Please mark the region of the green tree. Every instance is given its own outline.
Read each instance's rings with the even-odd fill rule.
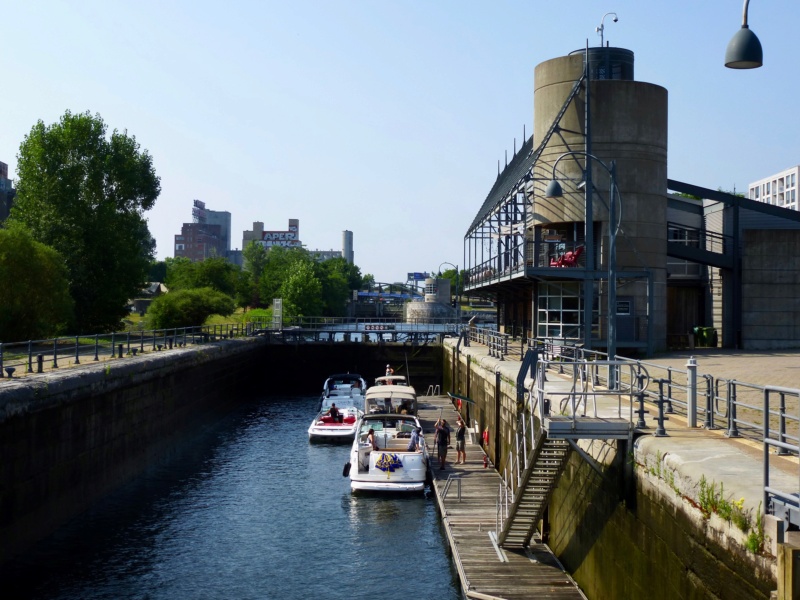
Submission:
[[[151,304],[148,310],[147,315],[149,326],[157,329],[182,327],[202,325],[208,317],[214,314],[229,316],[234,312],[235,306],[232,298],[210,287],[172,291],[155,299]]]
[[[69,274],[70,294],[74,301],[77,332],[88,333],[116,329],[125,315],[127,302],[136,295],[146,281],[155,246],[143,214],[152,207],[160,192],[160,181],[155,172],[149,152],[141,149],[135,138],[115,129],[108,138],[105,124],[99,115],[75,114],[67,111],[58,123],[46,125],[40,120],[22,142],[18,156],[17,193],[9,221],[25,224],[36,240],[51,246],[64,256]]]
[[[371,274],[365,274],[362,278],[362,282],[359,289],[371,290],[375,283],[375,277]]]
[[[290,275],[295,272],[302,263],[310,267],[313,261],[307,250],[300,248],[288,248],[273,246],[268,250],[264,270],[258,283],[259,293],[262,302],[270,306],[273,299],[281,297],[281,288]]]
[[[316,316],[322,314],[323,303],[322,298],[322,284],[315,275],[313,267],[309,262],[301,262],[296,265],[296,269],[288,276],[281,286],[278,297],[282,297],[284,311],[287,316]]]
[[[252,275],[253,281],[258,281],[261,277],[267,264],[267,250],[262,244],[252,241],[243,249],[244,269]]]
[[[63,257],[55,250],[34,240],[24,228],[15,226],[8,229],[0,229],[0,318],[0,340],[8,342],[53,337],[65,331],[73,316],[73,304],[70,296],[66,268]]]
[[[167,273],[167,265],[165,261],[151,261],[150,268],[148,274],[148,281],[153,282],[160,282],[162,283],[166,281]]]

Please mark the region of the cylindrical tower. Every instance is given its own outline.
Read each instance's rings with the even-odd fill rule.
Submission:
[[[543,62],[536,67],[534,85],[534,141],[540,145],[560,113],[564,111],[557,128],[542,151],[535,169],[535,177],[543,182],[535,188],[533,213],[537,225],[553,230],[576,231],[576,237],[594,241],[588,253],[599,270],[608,271],[609,228],[608,213],[610,174],[597,161],[578,154],[564,157],[558,162],[556,175],[563,187],[564,197],[547,199],[542,191],[552,175],[553,163],[567,152],[589,152],[610,167],[613,160],[616,165],[616,183],[619,190],[617,213],[620,224],[616,240],[617,308],[620,341],[647,341],[648,294],[653,293],[652,312],[649,316],[654,349],[658,350],[666,346],[666,287],[667,91],[663,87],[633,80],[633,53],[623,48],[594,48]],[[593,303],[600,318],[599,339],[605,337],[607,281],[595,284]],[[585,231],[587,196],[584,173],[587,166],[591,169],[591,214],[594,225],[589,236]],[[571,102],[565,105],[577,81],[583,74],[587,53],[589,66],[589,112],[586,108],[587,87],[584,83]],[[647,277],[626,277],[625,273],[649,273],[653,284],[649,293]]]
[[[342,238],[342,248],[343,256],[349,264],[354,264],[353,237],[353,232],[348,230],[344,230]]]

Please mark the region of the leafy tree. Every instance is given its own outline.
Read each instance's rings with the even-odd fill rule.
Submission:
[[[261,302],[270,305],[273,299],[281,297],[281,288],[290,275],[295,272],[302,263],[311,267],[313,260],[307,250],[300,248],[288,248],[273,246],[268,251],[263,273],[258,283],[258,289]]]
[[[365,274],[362,278],[362,282],[359,289],[363,289],[370,290],[375,286],[375,277],[371,274]]]
[[[166,267],[166,276],[165,283],[170,290],[189,289],[196,287],[195,283],[197,279],[196,271],[197,263],[192,262],[188,257],[177,257],[171,258],[169,257],[165,259]]]
[[[232,298],[210,287],[172,291],[155,299],[151,304],[147,313],[149,325],[154,328],[171,328],[202,325],[210,315],[216,314],[228,316],[234,312],[235,306]]]
[[[286,279],[281,286],[279,297],[283,298],[283,306],[286,316],[314,316],[322,314],[323,302],[321,297],[322,289],[322,284],[314,274],[313,266],[308,262],[299,262],[295,269]]]
[[[23,223],[31,232],[34,239],[53,247],[64,256],[69,274],[70,292],[75,304],[76,329],[82,333],[99,332],[117,328],[125,314],[128,300],[136,295],[146,281],[155,246],[142,213],[152,207],[160,192],[160,181],[155,172],[149,152],[141,149],[136,139],[125,132],[114,130],[108,139],[105,123],[99,115],[75,114],[67,111],[59,122],[47,126],[40,120],[22,142],[18,156],[17,193],[9,221]]]
[[[267,264],[267,250],[262,244],[252,241],[243,249],[244,269],[252,275],[253,281],[258,281],[261,277]]]
[[[150,267],[148,275],[148,281],[155,282],[165,282],[167,275],[167,265],[165,261],[152,261]]]
[[[237,283],[236,298],[237,305],[245,308],[249,306],[254,307],[259,307],[263,306],[260,298],[259,289],[259,283],[267,263],[267,251],[264,246],[252,240],[243,250],[244,266]]]
[[[323,316],[345,316],[347,303],[350,297],[350,291],[360,289],[361,281],[360,269],[356,266],[349,263],[344,258],[339,257],[315,263],[315,271],[322,285]]]
[[[15,226],[8,229],[0,229],[0,318],[0,340],[10,342],[53,337],[65,331],[73,316],[73,304],[70,296],[66,268],[63,257],[55,250],[34,240],[24,228]]]

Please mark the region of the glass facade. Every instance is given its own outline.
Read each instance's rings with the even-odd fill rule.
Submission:
[[[539,283],[539,292],[537,298],[537,337],[544,338],[574,339],[579,340],[583,338],[583,314],[584,302],[582,297],[582,284],[578,282],[543,283]],[[593,334],[599,317],[595,303],[593,311]]]

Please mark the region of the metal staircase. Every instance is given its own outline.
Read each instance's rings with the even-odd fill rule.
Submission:
[[[536,445],[531,451],[527,461],[528,466],[524,471],[498,537],[499,545],[510,548],[520,548],[528,546],[556,485],[570,454],[571,447],[565,439],[550,439],[543,431]]]

